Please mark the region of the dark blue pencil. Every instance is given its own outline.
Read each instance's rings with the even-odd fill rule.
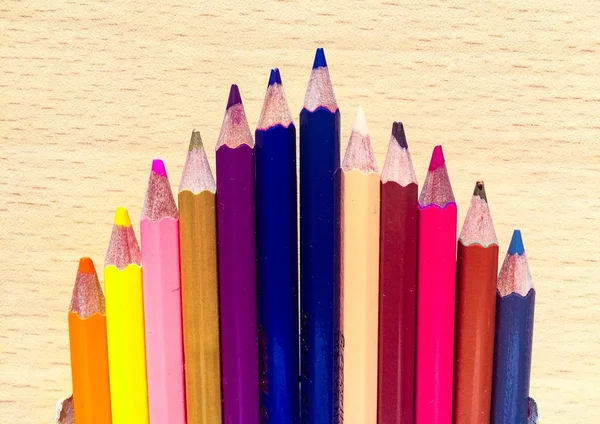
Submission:
[[[340,114],[335,100],[323,49],[317,49],[312,71],[305,97],[304,106],[300,114],[300,218],[301,358],[301,423],[307,424],[337,423],[342,407],[338,402],[339,380],[338,344],[343,344],[339,332],[339,271],[336,265],[338,258],[338,189],[335,180],[340,161],[339,145],[340,141]]]
[[[255,133],[256,151],[257,264],[259,297],[260,411],[262,423],[285,424],[297,424],[299,419],[298,298],[296,152],[296,132],[287,104],[278,68],[271,71],[264,104]]]
[[[491,424],[511,424],[527,422],[532,345],[535,294],[520,231],[515,230],[505,259],[498,278],[498,285],[496,309],[496,322]]]

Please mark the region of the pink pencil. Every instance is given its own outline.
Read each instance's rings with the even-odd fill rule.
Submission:
[[[163,162],[159,160],[153,160],[141,221],[141,240],[143,271],[143,290],[145,325],[149,417],[151,424],[186,424],[185,404],[183,352],[179,249],[179,228],[178,213]]]
[[[454,332],[457,208],[450,183],[441,146],[436,146],[433,152],[427,176],[419,200],[419,236],[418,259],[416,390],[415,423],[440,424],[451,423],[452,411],[453,356]]]

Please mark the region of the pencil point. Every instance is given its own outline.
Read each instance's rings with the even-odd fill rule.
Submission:
[[[403,124],[402,122],[394,122],[393,124],[392,131],[392,135],[401,147],[405,149],[408,149],[408,147],[404,129]]]
[[[443,146],[439,145],[434,148],[429,167],[429,171],[433,171],[445,165],[445,160],[443,152],[442,147]]]
[[[313,69],[315,69],[321,67],[327,67],[327,64],[323,48],[317,48],[313,65]]]
[[[79,263],[78,272],[81,273],[88,274],[92,275],[96,273],[96,271],[92,260],[88,257],[81,257]]]
[[[524,247],[521,234],[521,231],[517,229],[518,230],[514,230],[508,251],[508,254],[512,255],[517,254],[522,255],[524,252]]]
[[[241,97],[238,86],[236,84],[232,84],[230,90],[229,96],[227,104],[226,109],[228,109],[234,105],[242,103]]]
[[[114,224],[118,226],[125,227],[130,227],[131,223],[127,208],[122,207],[118,207],[116,210],[114,220]]]
[[[189,145],[189,150],[198,149],[203,147],[203,144],[200,132],[195,129],[192,132],[192,133]]]
[[[164,163],[161,159],[154,159],[152,163],[152,166],[151,171],[156,174],[163,177],[167,178],[167,175]]]
[[[485,190],[484,182],[482,181],[477,181],[475,187],[473,194],[474,196],[478,196],[482,199],[487,202],[487,198]]]
[[[278,68],[274,68],[272,69],[271,70],[268,85],[269,86],[276,84],[282,84],[282,82],[279,69]]]
[[[353,128],[353,131],[357,131],[358,132],[362,135],[368,135],[368,129],[365,115],[362,106],[359,106],[357,112]]]

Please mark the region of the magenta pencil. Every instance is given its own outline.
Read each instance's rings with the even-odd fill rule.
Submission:
[[[454,323],[455,299],[456,251],[457,208],[449,179],[441,146],[436,146],[433,152],[428,173],[419,200],[419,237],[418,260],[417,316],[416,402],[415,407],[415,422],[427,424],[449,424],[452,418],[452,402]]]
[[[152,424],[186,424],[181,303],[179,256],[179,226],[178,213],[164,165],[161,160],[153,160],[141,221],[141,241],[143,268],[143,290],[149,413],[149,419]]]

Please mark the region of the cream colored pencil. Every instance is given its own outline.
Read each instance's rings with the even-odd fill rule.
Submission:
[[[341,278],[342,303],[341,324],[344,338],[343,379],[343,407],[345,424],[375,424],[377,420],[378,303],[379,270],[380,181],[363,110],[359,108],[342,165],[341,178]]]

